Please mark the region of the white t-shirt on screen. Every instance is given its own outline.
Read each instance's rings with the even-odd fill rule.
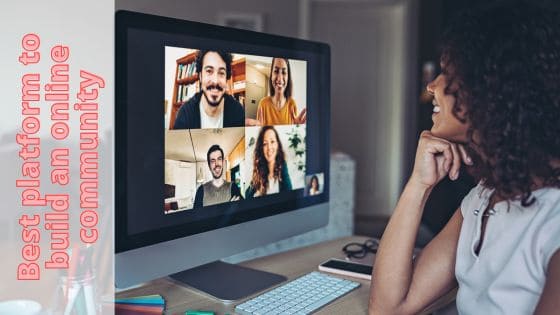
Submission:
[[[200,102],[199,106],[200,108],[201,128],[205,129],[206,128],[213,128],[211,129],[223,128],[223,118],[224,114],[223,109],[216,117],[212,117],[206,114],[202,102]]]

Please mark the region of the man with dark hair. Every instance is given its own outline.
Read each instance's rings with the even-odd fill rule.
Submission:
[[[230,95],[226,93],[228,79],[231,77],[231,70],[232,54],[216,51],[202,50],[197,54],[196,65],[200,86],[200,92],[197,93],[181,106],[176,118],[173,129],[221,128],[228,127],[244,127],[244,110],[242,105]]]
[[[212,145],[208,151],[207,156],[207,162],[213,177],[213,179],[198,187],[195,197],[194,208],[198,208],[231,201],[236,201],[242,199],[239,188],[234,184],[225,181],[222,177],[223,173],[224,155],[223,151],[219,145]]]

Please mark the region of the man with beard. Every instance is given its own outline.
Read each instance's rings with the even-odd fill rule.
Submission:
[[[174,124],[174,129],[220,128],[229,127],[244,127],[244,110],[242,105],[230,95],[225,92],[227,87],[227,82],[231,75],[232,54],[216,51],[202,50],[197,54],[196,63],[196,67],[199,79],[200,87],[200,92],[197,93],[181,106]]]
[[[223,173],[224,155],[222,150],[219,145],[212,145],[208,151],[207,156],[207,162],[213,177],[213,179],[202,185],[198,188],[195,197],[194,208],[198,208],[230,201],[236,201],[242,199],[239,188],[234,184],[225,181],[222,177]]]

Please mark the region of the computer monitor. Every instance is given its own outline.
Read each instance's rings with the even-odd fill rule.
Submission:
[[[116,13],[115,203],[116,207],[116,287],[125,287],[168,275],[225,300],[235,300],[284,279],[278,276],[258,274],[216,261],[240,252],[277,241],[321,227],[328,224],[330,128],[330,49],[326,44],[163,17],[123,11]],[[226,290],[213,288],[211,283],[228,283]],[[224,276],[241,276],[237,279],[223,280]]]

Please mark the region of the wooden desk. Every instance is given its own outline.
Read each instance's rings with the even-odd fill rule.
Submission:
[[[345,259],[342,250],[343,246],[351,242],[362,243],[370,237],[356,236],[339,239],[256,259],[241,263],[241,265],[256,269],[280,274],[288,277],[288,282],[300,276],[316,270],[319,264],[330,258]],[[166,314],[183,315],[187,309],[208,310],[214,311],[217,315],[228,314],[234,314],[234,306],[252,297],[230,304],[223,303],[209,296],[177,284],[168,278],[162,278],[150,282],[141,287],[116,294],[118,298],[154,294],[161,294],[167,302]],[[329,314],[360,315],[367,314],[370,286],[370,281],[337,275],[335,276],[359,282],[361,286],[319,310],[316,314]],[[429,314],[455,300],[457,290],[454,289],[433,303],[419,314]],[[370,254],[360,261],[363,263],[373,263],[374,255]],[[259,292],[255,296],[263,293]]]
[[[314,245],[307,247],[244,262],[241,265],[287,276],[289,281],[309,272],[316,271],[319,264],[330,258],[345,258],[341,248],[346,244],[352,242],[364,242],[368,237],[353,236],[339,239]],[[141,287],[117,294],[118,298],[151,294],[161,294],[167,302],[167,309],[166,314],[183,314],[188,309],[212,310],[217,314],[234,314],[234,306],[245,300],[232,304],[225,304],[210,297],[176,284],[168,278],[162,278],[150,282]],[[368,280],[362,280],[348,277],[348,279],[362,283],[360,287],[346,295],[332,302],[316,314],[343,314],[347,315],[360,314],[367,314],[370,284]],[[338,275],[338,277],[347,278]]]

